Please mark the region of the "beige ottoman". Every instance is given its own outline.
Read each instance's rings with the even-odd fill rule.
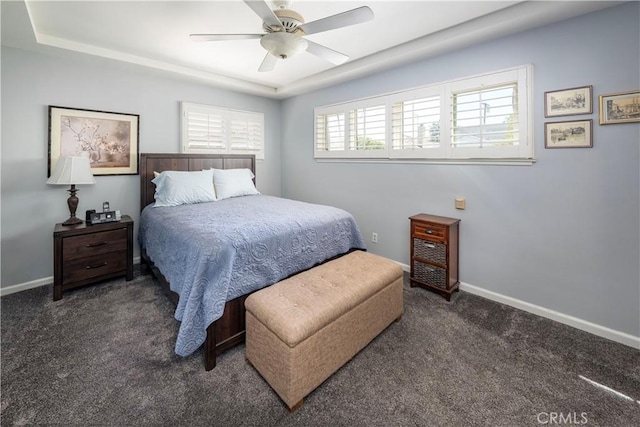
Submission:
[[[301,273],[250,295],[246,300],[246,357],[293,412],[302,404],[303,398],[347,362],[395,320],[400,320],[403,310],[403,272],[399,265],[388,259],[362,251],[356,251]]]

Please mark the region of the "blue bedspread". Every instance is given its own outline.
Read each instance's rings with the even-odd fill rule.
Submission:
[[[365,249],[364,242],[353,217],[342,209],[262,195],[254,195],[221,200],[214,202],[168,207],[146,207],[140,215],[139,241],[150,258],[161,271],[169,282],[172,290],[181,296],[174,317],[181,322],[175,349],[177,355],[186,356],[192,353],[205,342],[207,326],[222,316],[226,301],[275,283],[293,274],[311,267],[334,256],[345,253],[354,248]]]

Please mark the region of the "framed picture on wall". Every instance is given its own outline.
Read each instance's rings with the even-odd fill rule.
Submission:
[[[600,125],[612,124],[640,122],[640,91],[630,91],[599,96],[600,112]]]
[[[545,92],[545,117],[552,117],[572,115],[587,114],[592,113],[592,86],[583,86],[574,88]]]
[[[139,115],[52,106],[49,106],[48,177],[60,156],[88,156],[91,163],[91,170],[94,175],[135,175],[139,173],[138,155],[139,151]]]
[[[593,146],[592,133],[592,124],[593,120],[587,120],[570,121],[545,123],[545,148],[584,148]]]

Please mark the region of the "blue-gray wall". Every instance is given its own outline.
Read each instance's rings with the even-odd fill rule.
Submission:
[[[462,282],[629,334],[640,337],[640,205],[639,166],[640,124],[598,125],[598,94],[640,89],[640,5],[635,2],[440,56],[316,92],[284,100],[282,112],[282,193],[285,197],[339,206],[353,213],[367,240],[377,231],[379,244],[368,243],[370,251],[409,265],[409,215],[421,212],[461,218],[460,273]],[[326,105],[497,70],[528,63],[534,64],[534,120],[536,164],[528,166],[338,163],[325,163],[313,161],[313,107]],[[545,120],[543,110],[543,92],[593,84],[594,113],[575,117],[594,120],[594,148],[568,149],[544,149],[544,122],[570,120],[572,116]],[[454,197],[466,197],[467,210],[454,210]]]
[[[69,216],[66,187],[47,185],[48,105],[140,114],[140,152],[179,152],[179,102],[186,101],[265,113],[265,160],[257,164],[257,186],[264,194],[281,195],[280,102],[176,79],[138,67],[89,57],[79,60],[46,55],[3,46],[2,50],[1,213],[1,281],[3,288],[53,276],[52,232],[55,223],[64,221]],[[79,217],[87,210],[99,208],[103,201],[109,201],[111,207],[131,216],[137,221],[139,210],[139,175],[130,176],[98,176],[96,185],[79,187]]]

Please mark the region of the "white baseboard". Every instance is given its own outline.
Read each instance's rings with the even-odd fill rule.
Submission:
[[[34,288],[53,284],[53,276],[47,277],[23,283],[0,288],[0,297]],[[135,257],[133,260],[134,265],[140,263],[140,257]]]
[[[53,276],[47,277],[28,282],[23,283],[0,288],[0,296],[3,296],[23,291],[34,288],[53,284]]]
[[[618,331],[578,318],[533,304],[462,282],[460,283],[460,290],[473,294],[537,315],[553,320],[596,335],[631,347],[636,349],[640,349],[640,338],[623,332]]]
[[[593,334],[631,347],[636,349],[640,349],[640,338],[623,332],[618,331],[571,316],[514,298],[481,288],[461,281],[460,286],[461,290],[475,295],[519,309],[539,316],[553,320],[567,325]],[[398,263],[406,272],[410,272],[410,266],[402,263]]]

